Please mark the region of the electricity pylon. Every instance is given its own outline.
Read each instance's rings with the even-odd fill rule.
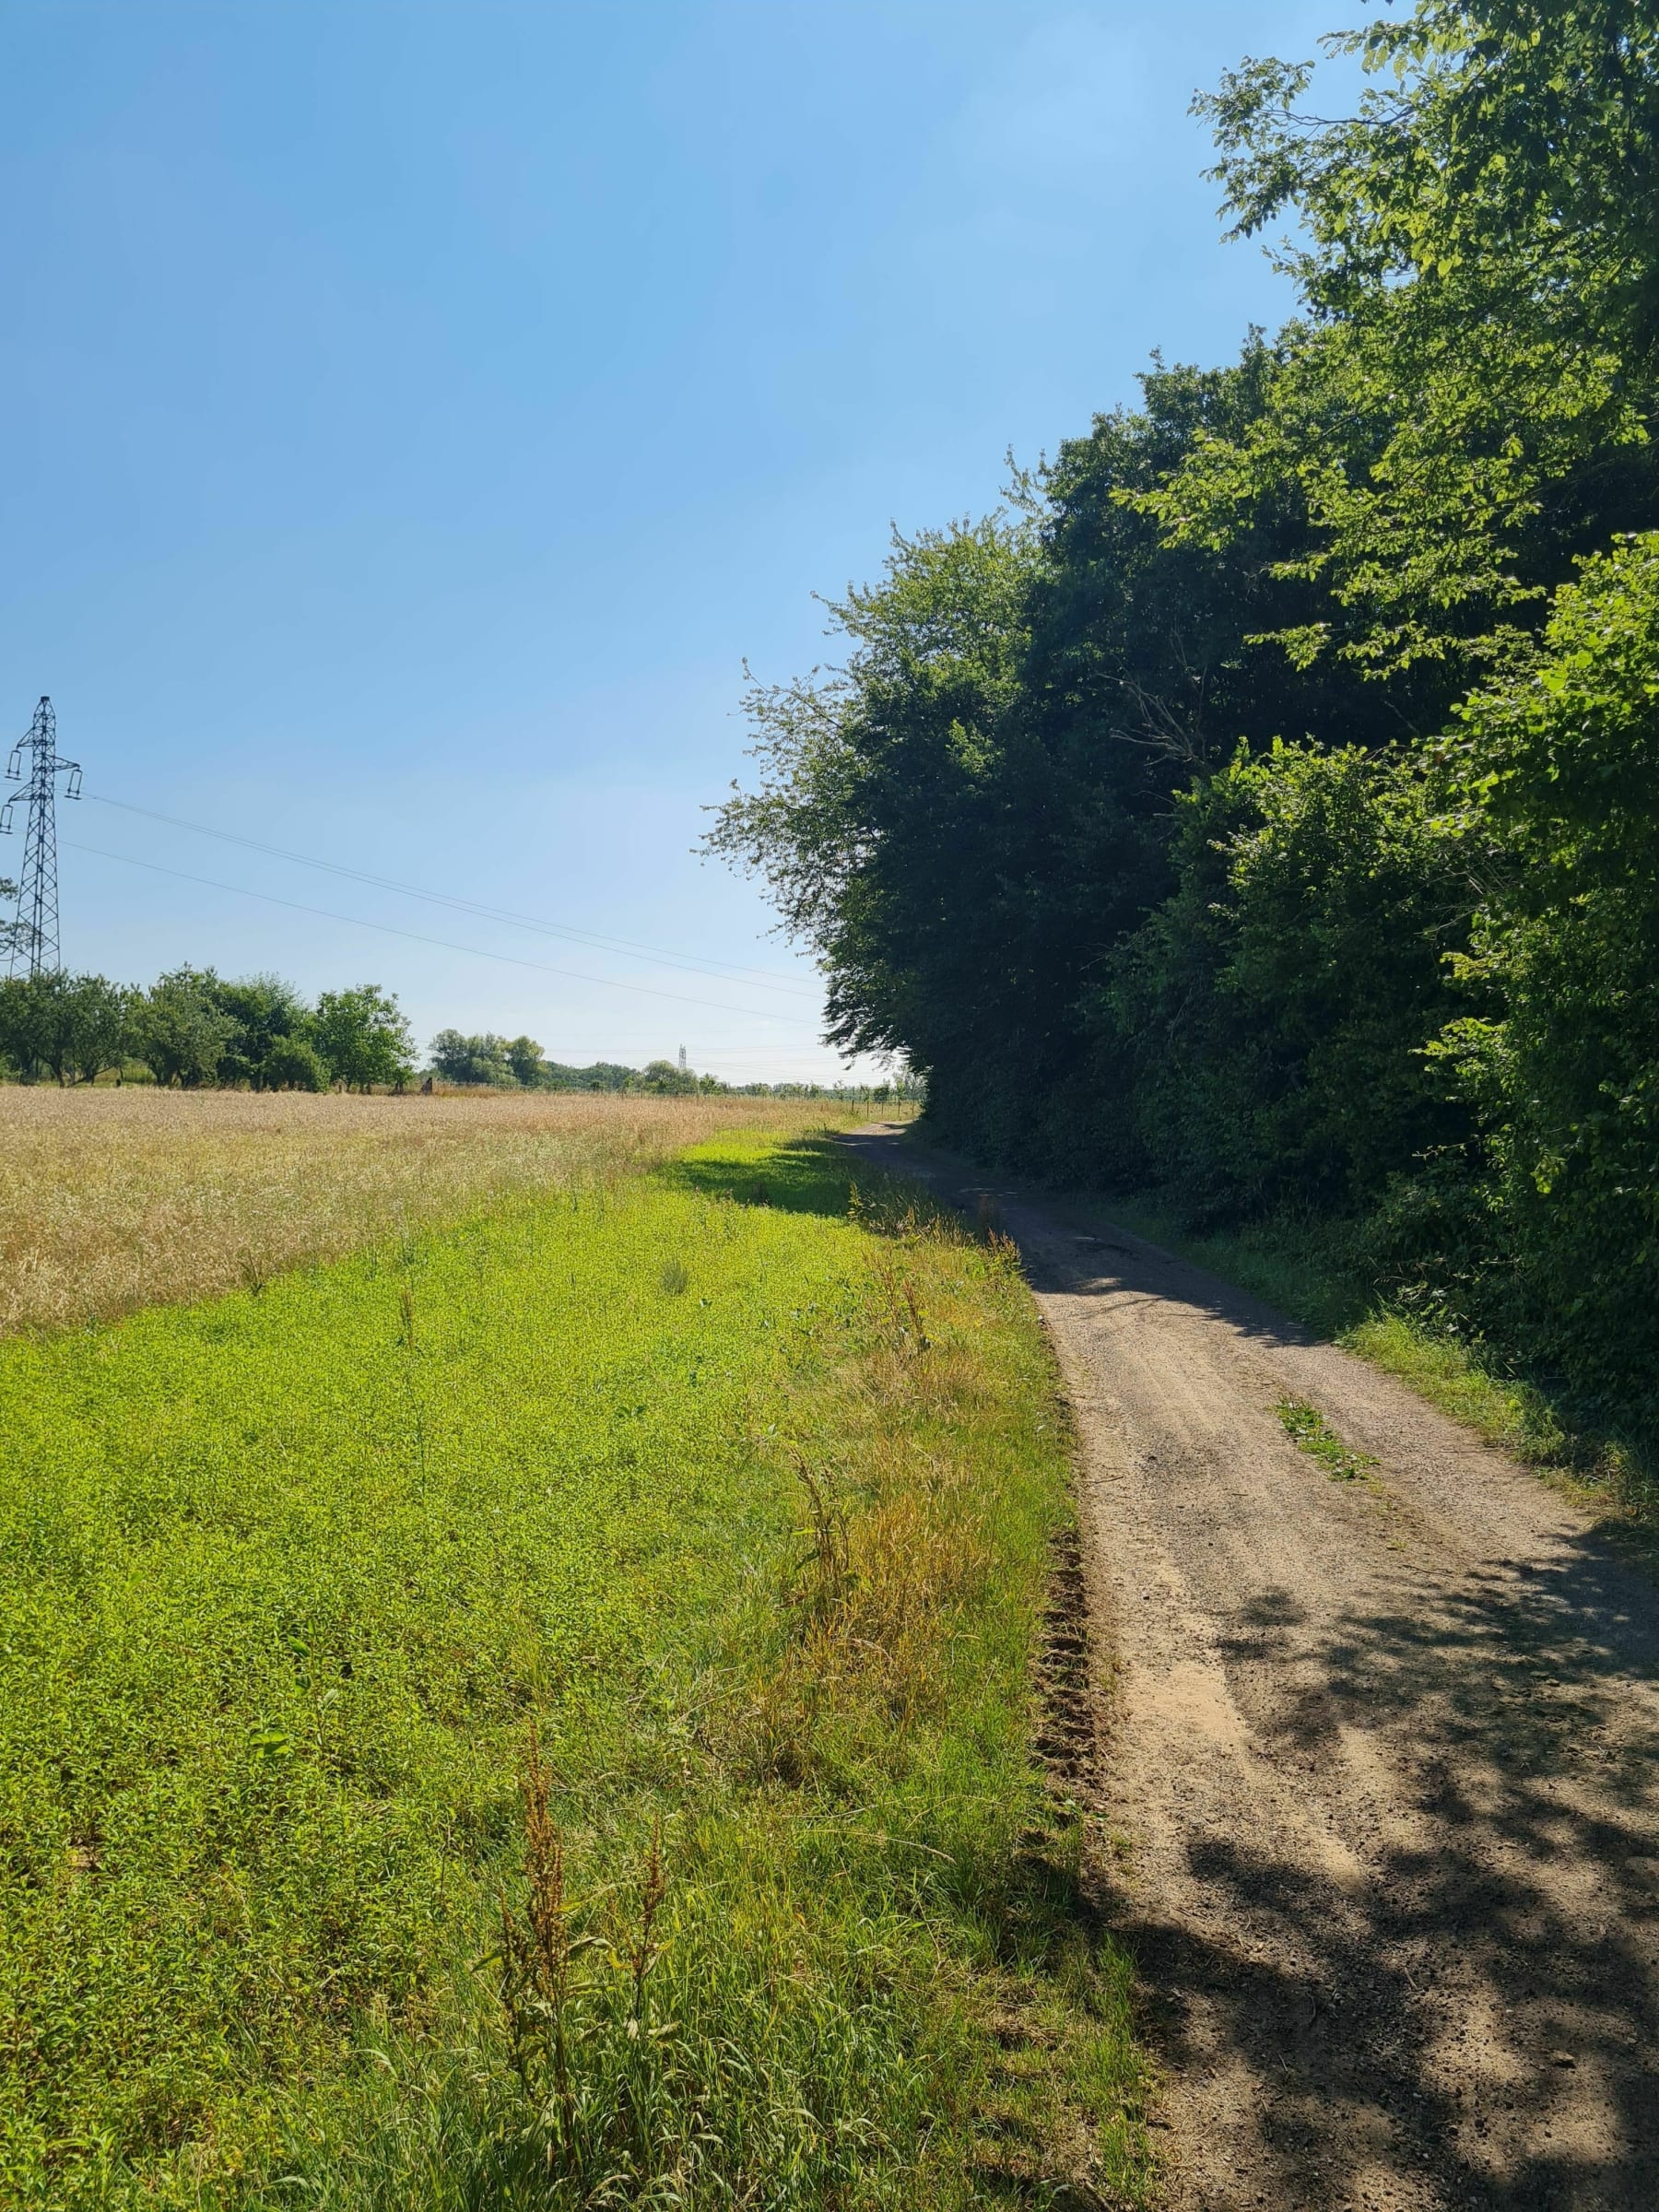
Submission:
[[[81,771],[79,765],[57,756],[55,717],[49,697],[41,696],[29,734],[13,748],[6,778],[18,785],[0,806],[0,833],[11,832],[13,809],[19,801],[28,800],[28,813],[18,914],[11,940],[10,972],[33,977],[60,966],[59,929],[54,805],[57,775],[67,772],[66,798],[80,798]],[[20,782],[24,753],[32,754],[32,766]]]

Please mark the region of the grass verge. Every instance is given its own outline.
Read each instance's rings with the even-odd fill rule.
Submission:
[[[33,2206],[553,2207],[608,2205],[947,2207],[1006,2201],[1140,2201],[1147,2175],[1125,1965],[1079,1900],[1077,1817],[1037,1763],[1030,1694],[1053,1541],[1067,1526],[1067,1440],[1037,1318],[1010,1260],[894,1189],[852,1193],[845,1160],[821,1141],[733,1136],[629,1183],[533,1198],[205,1303],[0,1348],[0,2198]]]

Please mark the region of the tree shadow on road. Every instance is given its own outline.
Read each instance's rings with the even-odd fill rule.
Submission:
[[[1229,1666],[1277,1659],[1305,1688],[1262,1740],[1275,1764],[1312,1773],[1345,1758],[1354,1730],[1382,1740],[1407,1791],[1378,1810],[1381,1842],[1360,1884],[1313,1879],[1300,1853],[1276,1859],[1215,1832],[1192,1841],[1188,1865],[1215,1903],[1225,1940],[1136,1915],[1126,1895],[1113,1916],[1158,1996],[1149,2024],[1171,2068],[1243,2062],[1264,2090],[1261,2135],[1279,2161],[1287,2205],[1364,2205],[1380,2171],[1420,2175],[1428,2202],[1509,2212],[1645,2212],[1659,2201],[1659,1827],[1653,1795],[1659,1725],[1628,1698],[1630,1673],[1659,1679],[1659,1657],[1630,1571],[1589,1535],[1571,1557],[1521,1577],[1494,1566],[1449,1587],[1401,1571],[1397,1599],[1309,1635],[1295,1600],[1269,1591],[1239,1607]],[[1201,2016],[1206,2050],[1193,2047],[1188,2018]],[[1271,1962],[1289,1955],[1306,1961],[1294,1974]]]

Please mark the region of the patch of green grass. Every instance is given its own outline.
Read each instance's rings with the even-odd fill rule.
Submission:
[[[1347,1446],[1313,1406],[1298,1398],[1278,1401],[1274,1409],[1283,1430],[1299,1449],[1315,1459],[1335,1481],[1366,1480],[1378,1464],[1374,1457]]]
[[[1030,1687],[1052,1540],[1067,1517],[1067,1434],[1035,1312],[1009,1261],[890,1188],[859,1199],[832,1146],[742,1136],[606,1194],[519,1200],[456,1226],[228,1296],[0,1351],[0,2200],[53,2208],[315,2204],[347,2212],[622,2204],[957,2207],[1076,2184],[1138,2202],[1148,2173],[1126,1966],[1081,1900],[1077,1814],[1047,1788],[1030,1747]]]
[[[1569,1431],[1540,1392],[1513,1378],[1504,1378],[1480,1366],[1467,1345],[1443,1335],[1434,1335],[1404,1314],[1379,1308],[1343,1335],[1344,1347],[1409,1382],[1422,1395],[1479,1432],[1488,1441],[1537,1465],[1562,1465],[1571,1454]]]

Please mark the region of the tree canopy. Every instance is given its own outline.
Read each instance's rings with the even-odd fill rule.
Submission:
[[[999,514],[897,537],[883,575],[831,604],[837,665],[748,692],[757,771],[717,814],[711,849],[766,877],[783,923],[823,963],[834,1041],[908,1055],[942,1135],[982,1155],[1102,1182],[1153,1184],[1197,1220],[1321,1210],[1386,1281],[1585,1387],[1643,1389],[1659,1294],[1659,1039],[1650,1013],[1659,922],[1659,481],[1653,444],[1659,334],[1659,9],[1628,0],[1428,0],[1329,43],[1365,76],[1352,113],[1321,114],[1325,71],[1303,61],[1247,60],[1198,103],[1214,128],[1226,221],[1265,238],[1300,291],[1296,319],[1219,369],[1152,362],[1138,407],[1110,411],[1012,484]]]

